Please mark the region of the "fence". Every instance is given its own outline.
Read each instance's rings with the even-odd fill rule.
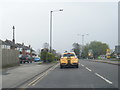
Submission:
[[[10,49],[2,49],[1,51],[0,49],[0,53],[2,53],[2,65],[3,69],[5,67],[15,66],[19,65],[19,61],[18,54],[19,56],[19,51]]]

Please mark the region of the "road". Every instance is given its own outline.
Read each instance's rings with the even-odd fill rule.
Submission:
[[[118,88],[118,66],[116,65],[109,64],[103,63],[93,62],[85,60],[80,60],[79,67],[80,68],[68,68],[60,69],[59,64],[58,64],[38,77],[36,79],[32,80],[28,83],[26,84],[26,88]]]

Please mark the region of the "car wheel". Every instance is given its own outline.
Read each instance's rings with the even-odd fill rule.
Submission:
[[[64,68],[62,67],[64,66],[60,65],[60,69]]]
[[[22,64],[22,61],[20,61],[20,64]]]
[[[76,68],[79,68],[79,65],[76,65]]]

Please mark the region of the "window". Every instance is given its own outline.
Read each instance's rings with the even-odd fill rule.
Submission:
[[[76,55],[70,53],[68,54],[63,54],[63,57],[69,57],[74,56]]]

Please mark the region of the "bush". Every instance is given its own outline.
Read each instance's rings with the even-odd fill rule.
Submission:
[[[41,56],[40,56],[42,61],[45,62],[47,62],[47,53],[49,52],[41,52]]]
[[[51,62],[55,60],[55,55],[51,53],[47,53],[47,58],[46,58],[48,62]]]
[[[59,60],[59,57],[56,57],[55,54],[51,53],[47,51],[42,51],[40,55],[42,61],[45,62],[51,62]]]

